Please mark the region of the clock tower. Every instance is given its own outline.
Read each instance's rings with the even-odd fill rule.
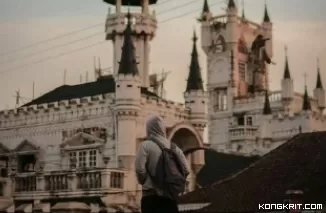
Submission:
[[[237,80],[237,65],[235,67],[238,48],[237,47],[237,24],[238,19],[236,6],[233,0],[229,0],[228,5],[227,14],[220,18],[214,17],[211,14],[207,5],[207,0],[204,0],[204,9],[200,19],[201,27],[202,48],[207,56],[207,87],[209,99],[208,100],[208,113],[209,117],[208,128],[209,141],[214,140],[213,135],[219,135],[220,141],[228,141],[227,131],[230,117],[232,117],[233,101],[236,96],[238,91],[236,82]]]

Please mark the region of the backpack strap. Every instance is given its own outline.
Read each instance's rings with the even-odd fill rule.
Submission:
[[[176,150],[177,146],[175,143],[171,142],[171,146],[170,149],[175,150]]]

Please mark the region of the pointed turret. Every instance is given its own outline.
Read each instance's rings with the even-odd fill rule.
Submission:
[[[210,13],[209,4],[208,6],[208,1],[206,0],[204,0],[203,13],[202,11],[203,15],[205,13]]]
[[[244,4],[244,0],[242,0],[242,19],[246,19],[245,14]]]
[[[142,80],[139,74],[134,53],[134,48],[131,36],[131,22],[130,20],[131,16],[128,10],[127,19],[128,17],[128,22],[124,34],[124,38],[120,61],[117,75],[115,77],[115,90],[114,109],[117,116],[123,116],[123,119],[119,119],[117,128],[121,130],[128,130],[128,134],[123,131],[118,131],[117,134],[117,150],[116,154],[119,162],[119,167],[131,169],[135,160],[136,150],[136,145],[137,132],[135,131],[141,110],[141,94]]]
[[[271,22],[268,11],[266,2],[265,5],[264,14],[264,18],[263,21],[266,22]]]
[[[319,61],[317,58],[317,77],[316,88],[319,89],[323,89],[323,88],[320,72]]]
[[[122,49],[121,59],[119,63],[119,65],[118,74],[131,75],[139,75],[139,73],[135,56],[134,52],[135,52],[132,39],[131,19],[131,15],[128,10],[127,17],[127,24],[126,28],[124,32],[124,41]]]
[[[322,112],[325,109],[326,105],[325,94],[325,90],[324,90],[321,78],[319,62],[319,59],[317,59],[317,77],[316,88],[314,90],[314,99],[317,100],[318,106],[318,107]]]
[[[308,94],[307,87],[306,85],[305,88],[304,94],[303,98],[303,101],[302,110],[307,111],[311,110],[311,106]]]
[[[204,90],[202,77],[198,59],[198,53],[196,43],[198,39],[194,30],[193,39],[193,46],[191,55],[191,59],[188,78],[187,81],[186,91],[184,93],[185,106],[189,111],[189,121],[201,136],[205,135],[204,134],[204,129],[207,124],[207,114],[206,110],[207,98],[206,92]],[[196,152],[193,156],[194,161],[192,163],[192,167],[195,174],[197,174],[205,163],[204,153],[200,152]]]
[[[266,115],[271,115],[272,113],[272,112],[269,99],[268,90],[266,90],[265,93],[265,98],[264,103],[263,114]]]
[[[287,52],[287,48],[285,45],[285,67],[284,72],[283,79],[291,79],[291,76],[289,67],[288,58]]]
[[[236,8],[236,4],[235,4],[234,0],[229,0],[228,2],[228,6],[229,10],[231,8]]]
[[[186,91],[188,92],[194,90],[203,90],[203,82],[201,74],[201,72],[198,59],[198,53],[196,44],[198,39],[194,30],[193,41],[193,47],[191,55],[191,60],[188,78],[187,83]]]
[[[285,46],[285,63],[283,79],[281,80],[282,94],[282,100],[284,108],[285,113],[286,113],[292,114],[293,112],[291,110],[291,104],[294,97],[294,92],[293,79],[291,79],[291,76],[289,66],[287,51],[287,46]]]

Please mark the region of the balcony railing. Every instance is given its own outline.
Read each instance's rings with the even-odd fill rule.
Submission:
[[[229,129],[229,133],[230,141],[251,140],[255,140],[257,136],[257,133],[258,127],[250,126],[237,126],[239,127],[234,127]]]
[[[24,173],[16,174],[13,179],[15,187],[14,194],[19,197],[29,196],[32,194],[37,194],[41,196],[49,196],[54,194],[52,193],[59,193],[57,194],[64,193],[67,197],[71,191],[71,195],[82,194],[87,190],[90,195],[95,193],[106,193],[112,191],[119,191],[124,190],[125,175],[126,171],[122,170],[110,169],[107,168],[103,169],[96,169],[86,169],[82,171],[76,171],[72,170],[66,171],[57,171],[38,173]]]
[[[80,189],[97,189],[102,187],[101,178],[101,172],[99,172],[95,171],[97,172],[83,173],[78,173],[77,176],[77,188]]]
[[[15,192],[22,192],[26,191],[28,192],[32,191],[36,191],[36,186],[37,182],[35,173],[31,174],[23,174],[22,176],[16,177],[15,178]]]
[[[68,175],[66,174],[54,174],[52,175],[46,175],[44,176],[45,184],[45,190],[48,191],[58,191],[67,190],[68,188]]]

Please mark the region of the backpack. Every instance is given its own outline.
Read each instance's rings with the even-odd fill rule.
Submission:
[[[171,142],[171,147],[170,149],[163,146],[161,143],[153,141],[155,143],[159,146],[162,151],[156,166],[156,172],[153,177],[148,171],[149,178],[150,176],[152,182],[155,186],[158,195],[169,198],[175,201],[181,192],[182,194],[185,190],[186,184],[186,176],[182,166],[181,160],[179,155],[176,151],[177,145]]]

